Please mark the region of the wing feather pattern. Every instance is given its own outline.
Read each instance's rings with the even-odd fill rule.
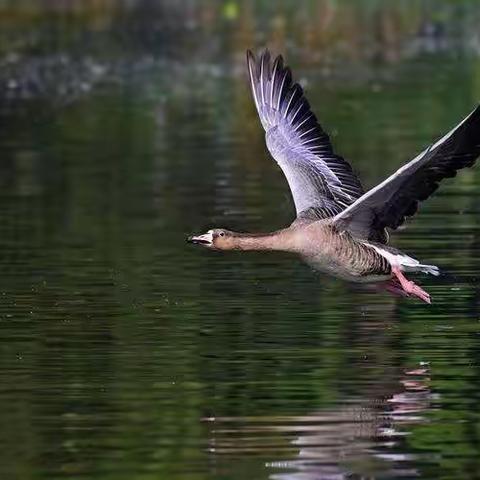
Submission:
[[[357,200],[364,192],[360,182],[348,162],[334,152],[328,136],[319,124],[306,99],[300,86],[293,82],[290,69],[284,65],[282,57],[278,56],[272,64],[270,54],[267,49],[258,60],[249,50],[247,54],[247,62],[253,97],[260,119],[266,133],[266,142],[268,149],[286,176],[294,201],[298,218],[314,219],[333,217]]]
[[[405,221],[406,217],[414,215],[418,208],[419,202],[427,199],[439,187],[439,182],[445,178],[454,177],[459,169],[473,166],[480,153],[480,106],[476,107],[465,119],[443,137],[397,171],[383,182],[369,191],[346,209],[335,217],[335,223],[339,226],[347,229],[360,238],[374,239],[388,227],[395,230]]]

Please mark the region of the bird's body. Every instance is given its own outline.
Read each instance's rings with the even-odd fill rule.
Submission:
[[[391,275],[391,268],[389,262],[374,248],[356,239],[346,231],[340,231],[330,220],[321,220],[297,228],[296,236],[298,237],[298,253],[306,263],[315,269],[350,282],[371,283],[389,279]]]
[[[439,275],[437,266],[426,265],[388,245],[388,229],[395,229],[416,212],[419,202],[424,200],[434,192],[443,178],[455,176],[458,169],[473,165],[480,152],[480,107],[478,107],[451,131],[377,186],[366,193],[348,162],[334,152],[328,136],[317,121],[299,85],[293,82],[290,70],[283,65],[283,59],[278,56],[272,64],[267,50],[258,61],[251,53],[247,52],[247,62],[254,101],[266,134],[266,143],[270,152],[284,173],[290,187],[297,214],[296,220],[287,228],[265,234],[241,234],[221,229],[210,230],[206,234],[189,237],[190,241],[218,250],[238,250],[287,251],[298,255],[313,268],[348,281],[379,284],[392,293],[404,296],[415,296],[430,304],[430,296],[418,286],[405,278],[404,272],[419,272]]]

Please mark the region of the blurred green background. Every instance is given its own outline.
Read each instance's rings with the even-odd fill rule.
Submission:
[[[0,1],[0,477],[7,479],[182,479],[479,478],[479,354],[480,179],[477,167],[447,181],[392,243],[425,262],[439,265],[445,276],[416,279],[433,295],[432,307],[367,291],[317,274],[293,258],[279,254],[221,255],[187,246],[185,235],[215,226],[247,231],[265,231],[287,225],[294,213],[287,184],[268,153],[246,81],[245,50],[268,48],[283,54],[340,154],[349,159],[367,187],[374,185],[456,124],[477,104],[480,97],[480,6],[477,1],[413,0],[234,1],[154,0]]]

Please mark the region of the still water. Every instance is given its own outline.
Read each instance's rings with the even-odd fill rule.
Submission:
[[[284,44],[274,33],[258,38],[256,26],[237,25],[254,13],[227,1],[216,30],[200,15],[200,27],[190,27],[191,59],[179,60],[189,57],[189,49],[165,41],[160,49],[153,48],[144,29],[131,35],[144,41],[123,53],[124,40],[107,29],[101,51],[78,56],[100,28],[96,23],[81,30],[81,43],[64,45],[65,29],[49,31],[43,45],[48,56],[25,60],[4,56],[9,77],[2,92],[0,142],[0,478],[5,479],[247,479],[306,480],[356,478],[474,479],[480,476],[480,317],[479,313],[480,225],[480,169],[468,170],[444,184],[407,228],[393,236],[393,244],[445,271],[443,276],[416,278],[432,296],[432,306],[366,291],[318,274],[289,256],[278,254],[216,254],[185,244],[187,234],[215,226],[250,231],[275,229],[292,221],[293,209],[285,179],[268,155],[246,81],[243,49],[266,42],[280,45],[305,85],[311,102],[341,154],[350,159],[367,187],[372,186],[458,122],[480,100],[480,61],[475,51],[465,47],[460,20],[479,13],[476,7],[452,18],[453,32],[427,38],[398,29],[393,41],[371,39],[354,55],[335,63],[311,55],[316,49],[343,52],[293,34]],[[374,11],[361,28],[377,24],[376,2],[367,2]],[[196,34],[203,41],[212,36],[211,50],[195,45]],[[398,13],[381,10],[386,25]],[[311,12],[300,8],[302,23]]]

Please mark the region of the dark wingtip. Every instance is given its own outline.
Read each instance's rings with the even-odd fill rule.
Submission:
[[[279,55],[274,58],[270,51],[268,47],[259,53],[258,59],[252,49],[246,49],[246,57],[248,65],[257,66],[259,69],[263,63],[264,68],[266,67],[270,67],[272,58],[274,59],[273,65],[277,64],[282,69],[284,65],[284,59],[282,55]]]
[[[257,60],[255,55],[252,50],[248,49],[246,51],[247,68],[252,81],[257,77]]]
[[[282,55],[280,53],[275,59],[273,65],[273,70],[279,69],[277,70],[282,70],[284,65],[284,60]]]
[[[261,61],[268,65],[270,64],[271,55],[269,49],[267,48],[265,48],[261,55]]]

